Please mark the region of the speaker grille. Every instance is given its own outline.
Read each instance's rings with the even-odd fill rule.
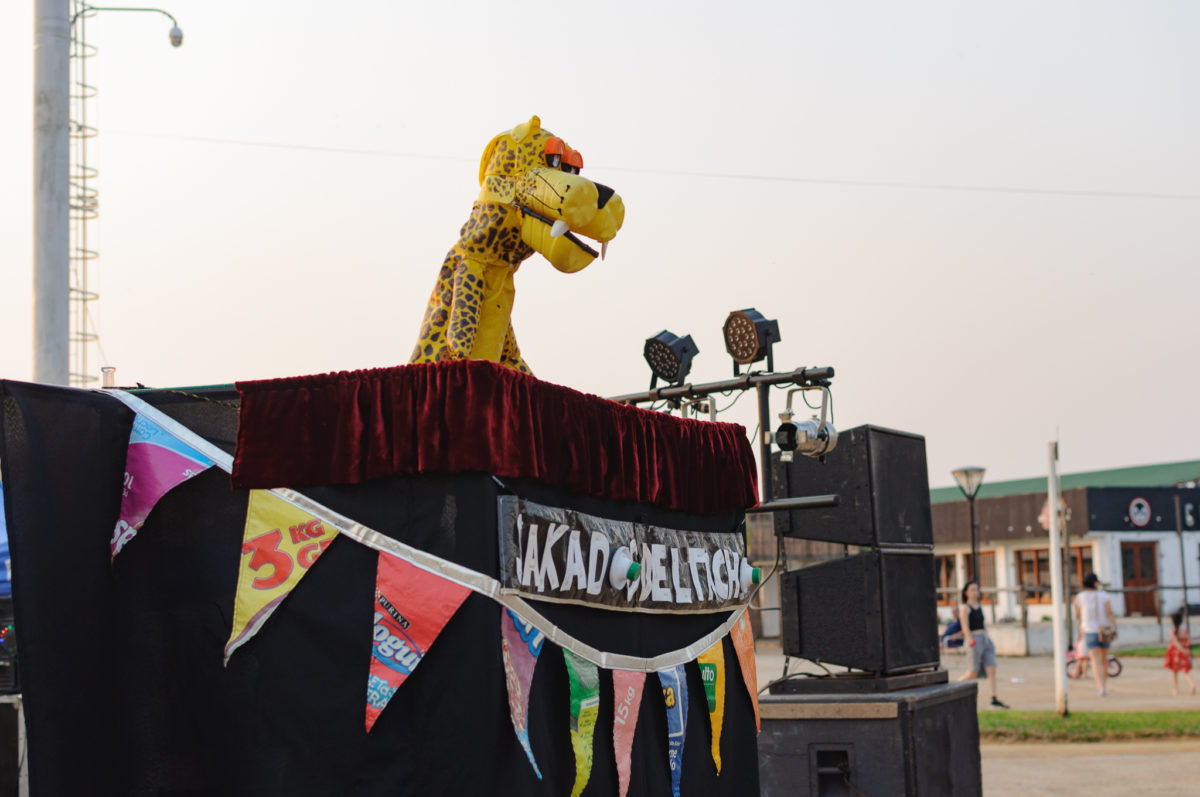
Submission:
[[[922,436],[867,425],[850,429],[840,435],[838,447],[823,462],[802,456],[789,463],[780,462],[778,454],[773,455],[774,498],[795,497],[833,493],[840,495],[841,503],[836,507],[775,513],[776,533],[783,536],[873,547],[890,544],[933,544],[925,443]]]
[[[933,559],[931,554],[894,553],[877,551],[825,562],[785,573],[781,581],[783,650],[785,654],[880,673],[897,673],[939,663]]]

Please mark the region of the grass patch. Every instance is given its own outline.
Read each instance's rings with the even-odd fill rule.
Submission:
[[[1157,658],[1162,659],[1165,655],[1166,646],[1152,647],[1114,650],[1111,652],[1119,657],[1140,657]]]
[[[1073,712],[1064,720],[1051,711],[985,711],[978,714],[981,740],[996,742],[1089,742],[1151,739],[1200,738],[1200,712],[1191,711],[1139,712]]]
[[[1137,657],[1164,658],[1166,649],[1165,645],[1156,647],[1149,647],[1125,649],[1114,649],[1113,654],[1118,656]],[[1200,645],[1192,645],[1191,648],[1192,655],[1195,656],[1200,652]]]

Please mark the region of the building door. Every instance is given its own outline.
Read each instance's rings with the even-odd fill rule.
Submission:
[[[1123,587],[1128,590],[1133,588],[1157,586],[1158,582],[1157,565],[1157,542],[1121,542]],[[1156,616],[1156,592],[1152,590],[1141,592],[1125,592],[1126,615]]]

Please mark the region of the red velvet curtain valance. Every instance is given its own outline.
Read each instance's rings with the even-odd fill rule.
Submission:
[[[682,419],[619,404],[542,381],[486,361],[458,361],[362,371],[237,383],[241,404],[233,483],[241,488],[293,487],[353,483],[390,475],[478,471],[505,477],[534,479],[559,488],[614,500],[643,502],[700,515],[757,505],[755,457],[741,425]]]

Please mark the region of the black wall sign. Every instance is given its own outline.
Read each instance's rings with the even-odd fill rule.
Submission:
[[[1088,531],[1145,531],[1164,532],[1176,530],[1174,496],[1180,496],[1180,518],[1183,531],[1200,530],[1200,490],[1185,488],[1088,488],[1087,493],[1088,520],[1087,525]]]

